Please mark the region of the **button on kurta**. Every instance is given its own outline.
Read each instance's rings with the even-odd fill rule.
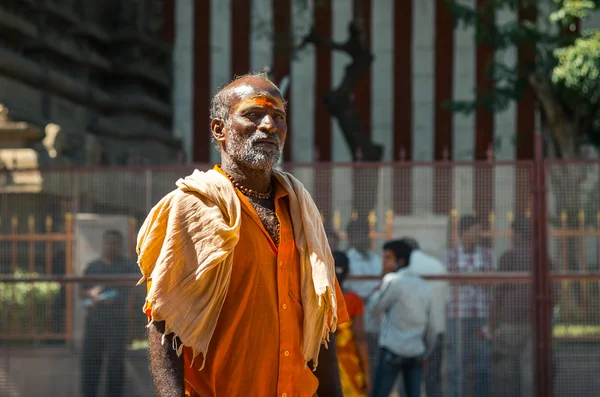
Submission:
[[[282,306],[284,310],[287,309],[287,305],[285,304],[282,305]]]
[[[284,354],[286,357],[290,355],[290,352],[286,350],[284,353]]]

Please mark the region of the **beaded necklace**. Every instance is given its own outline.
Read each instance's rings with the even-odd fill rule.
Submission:
[[[275,227],[274,234],[272,237],[276,246],[280,245],[279,244],[280,238],[280,224],[278,219],[274,211],[257,203],[252,203],[253,207],[259,216],[259,218],[263,218],[260,215],[263,215],[263,217],[272,217],[275,221]],[[225,174],[235,188],[242,192],[244,195],[249,196],[260,199],[267,200],[271,198],[273,191],[272,185],[268,193],[258,192],[252,189],[246,187],[242,185],[233,178],[229,174],[225,173]]]
[[[272,194],[272,186],[267,193],[258,192],[252,189],[246,187],[242,185],[225,172],[225,174],[227,177],[231,182],[235,188],[241,191],[244,195],[254,197],[259,199],[263,199],[267,200],[271,198]]]

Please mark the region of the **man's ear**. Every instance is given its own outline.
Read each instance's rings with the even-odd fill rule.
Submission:
[[[211,128],[211,132],[215,140],[220,144],[224,143],[225,139],[225,132],[226,124],[224,120],[220,119],[212,119],[210,127]]]

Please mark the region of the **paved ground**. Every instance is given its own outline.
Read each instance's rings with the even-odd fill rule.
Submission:
[[[52,348],[35,349],[4,350],[0,355],[0,396],[15,397],[59,396],[64,397],[79,397],[79,358],[72,350]],[[557,345],[555,349],[555,359],[558,364],[555,373],[555,397],[598,397],[600,388],[600,342],[593,343],[565,344]],[[125,395],[129,397],[145,397],[153,395],[153,388],[149,371],[147,353],[143,351],[128,351],[127,371],[127,381]],[[31,372],[36,373],[36,382],[31,381]],[[389,397],[400,397],[396,393]],[[105,397],[102,392],[100,396]]]

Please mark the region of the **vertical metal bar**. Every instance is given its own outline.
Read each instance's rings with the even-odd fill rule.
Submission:
[[[495,245],[496,233],[495,213],[492,209],[492,211],[490,211],[488,215],[489,229],[490,241],[489,239],[490,249],[493,251]]]
[[[145,199],[146,213],[148,213],[152,208],[152,170],[150,169],[146,169],[145,174],[145,186],[146,184],[145,193]]]
[[[600,263],[600,211],[598,211],[596,217],[597,222],[596,223],[596,233],[598,233],[596,239],[596,245],[597,249],[596,256],[597,254],[596,263]]]
[[[535,135],[535,155],[533,169],[535,178],[532,183],[536,207],[533,213],[535,229],[534,236],[536,244],[534,270],[534,337],[535,349],[534,353],[535,363],[535,397],[552,397],[552,333],[549,266],[547,247],[548,230],[546,168],[543,156],[542,136],[538,131]]]
[[[29,272],[35,272],[35,242],[33,238],[35,231],[35,219],[33,215],[34,214],[30,214],[28,218],[28,232],[29,236],[28,249],[28,268]]]
[[[568,250],[567,237],[568,230],[567,223],[567,213],[563,210],[560,215],[561,221],[561,228],[560,232],[561,240],[561,256],[562,272],[569,272],[568,260],[568,256],[567,254]],[[570,288],[573,281],[565,280],[561,280],[561,292],[564,298],[564,302],[566,303],[564,312],[570,316],[573,312],[572,308]]]
[[[45,240],[45,275],[52,275],[52,242],[49,240]],[[48,304],[46,308],[46,317],[45,332],[50,333],[52,332],[51,323],[52,325],[52,317],[54,305]],[[45,222],[46,234],[50,234],[52,231],[52,217],[48,214]]]
[[[12,235],[11,248],[11,264],[13,274],[17,270],[18,264],[18,251],[17,246],[18,244],[16,238],[15,238],[18,233],[18,220],[17,216],[13,216],[11,222],[11,231]]]
[[[32,274],[35,270],[35,243],[34,239],[35,231],[35,219],[32,213],[28,217],[28,235],[29,239],[28,244],[28,271]],[[33,287],[28,295],[28,319],[30,326],[30,333],[42,332],[40,330],[36,330],[35,326],[36,310],[33,289]]]
[[[73,257],[72,253],[74,236],[73,235],[73,216],[70,212],[65,215],[65,236],[66,244],[65,251],[66,275],[73,275]],[[71,283],[67,283],[66,288],[66,334],[67,342],[72,342],[73,324],[73,312],[72,308],[73,304],[73,287]]]
[[[579,224],[579,228],[580,236],[578,236],[579,260],[579,267],[581,272],[587,272],[587,262],[585,246],[586,231],[585,224],[585,214],[582,209],[578,216]],[[585,322],[588,317],[588,288],[589,282],[586,280],[580,280],[580,289],[582,293],[582,310],[578,312],[582,318],[578,320]]]

